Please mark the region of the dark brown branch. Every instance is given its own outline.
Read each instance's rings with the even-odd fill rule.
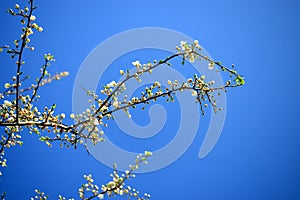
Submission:
[[[153,66],[148,68],[148,69],[134,73],[134,74],[128,76],[120,83],[118,85],[113,91],[104,101],[95,112],[92,116],[95,117],[100,111],[109,101],[115,93],[119,91],[120,87],[130,79],[137,77],[135,75],[135,74],[142,75],[140,74],[148,72],[154,69],[163,64],[167,64],[169,60],[170,60],[178,56],[184,55],[184,53],[177,53],[168,57],[164,60],[159,61],[158,63]],[[79,133],[82,133],[85,127],[82,127]],[[84,121],[80,123],[82,124],[86,122],[87,121]]]
[[[139,101],[131,104],[127,103],[127,105],[123,106],[122,106],[111,111],[110,111],[103,113],[103,116],[109,115],[116,111],[125,109],[139,104],[145,103],[158,98],[164,96],[168,95],[169,96],[173,93],[175,93],[177,91],[190,89],[194,89],[191,87],[182,86],[178,88],[176,88],[176,89],[165,92],[162,93],[157,95],[151,96],[151,97],[144,100]]]
[[[49,60],[45,59],[45,62],[42,68],[43,69],[42,74],[39,79],[36,86],[33,91],[33,93],[29,101],[29,103],[33,103],[32,102],[37,94],[37,92],[41,84],[41,82],[45,76],[47,67],[48,65]]]
[[[26,28],[24,32],[24,34],[22,38],[22,43],[21,48],[18,55],[17,69],[16,86],[16,119],[17,125],[19,122],[19,88],[21,71],[22,59],[24,48],[26,47],[26,43],[27,33],[28,28],[30,28],[30,22],[31,22],[30,18],[33,12],[33,0],[30,0],[29,3],[30,5],[29,14],[27,18],[27,23]]]

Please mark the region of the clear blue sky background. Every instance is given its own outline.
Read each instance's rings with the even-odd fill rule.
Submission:
[[[199,133],[190,148],[177,162],[162,170],[140,175],[129,183],[143,192],[152,193],[152,199],[188,199],[192,200],[207,199],[249,200],[270,199],[300,199],[300,132],[298,127],[300,94],[299,89],[300,62],[299,58],[300,34],[299,24],[300,14],[300,5],[298,1],[287,0],[243,1],[230,0],[226,1],[198,1],[194,0],[178,1],[78,1],[54,1],[35,1],[38,8],[36,12],[37,22],[43,25],[45,31],[41,34],[35,34],[32,40],[36,49],[35,53],[27,53],[26,71],[38,75],[38,67],[42,62],[42,54],[52,52],[56,57],[57,61],[53,67],[53,72],[65,70],[71,72],[69,77],[44,88],[41,92],[42,98],[40,102],[45,105],[50,105],[55,101],[58,105],[57,111],[71,113],[72,89],[77,71],[84,59],[92,49],[102,41],[117,33],[130,29],[151,26],[174,29],[199,40],[212,57],[228,65],[234,62],[241,74],[245,75],[247,84],[242,88],[229,91],[227,117],[221,138],[211,153],[204,160],[199,160],[197,155],[206,127],[201,124]],[[24,133],[24,147],[11,149],[7,152],[8,166],[0,180],[0,190],[8,192],[7,199],[28,199],[33,193],[34,189],[38,188],[48,193],[52,199],[56,199],[59,193],[69,197],[77,197],[77,190],[83,182],[83,174],[92,173],[99,185],[108,180],[111,169],[103,165],[91,156],[87,156],[84,149],[74,150],[60,149],[57,144],[51,149],[37,140],[37,136]],[[3,12],[8,8],[14,6],[14,1],[2,0],[0,4],[0,33],[1,43],[11,43],[18,35],[17,20]],[[1,54],[0,83],[5,83],[15,70],[14,65]],[[168,141],[162,140],[161,146]],[[133,146],[125,142],[124,146]]]

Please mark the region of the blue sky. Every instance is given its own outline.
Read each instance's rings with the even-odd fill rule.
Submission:
[[[181,158],[171,165],[161,170],[139,175],[129,183],[142,192],[149,192],[153,199],[246,199],[300,199],[300,175],[299,171],[300,133],[297,126],[300,96],[298,85],[300,61],[298,57],[300,41],[299,14],[300,3],[296,1],[233,1],[146,1],[131,1],[123,2],[111,1],[101,2],[93,0],[87,2],[77,1],[37,1],[36,21],[44,26],[44,32],[35,34],[31,39],[37,51],[26,53],[27,63],[25,71],[34,75],[39,75],[38,69],[42,62],[42,54],[50,52],[55,55],[57,62],[53,65],[52,72],[61,71],[70,71],[70,77],[41,89],[41,105],[50,105],[54,102],[58,103],[57,112],[72,113],[72,92],[75,79],[80,66],[86,57],[98,44],[115,34],[131,29],[145,27],[160,27],[176,30],[198,40],[211,56],[227,65],[235,63],[240,73],[246,77],[246,86],[230,91],[227,96],[227,114],[224,128],[218,143],[209,155],[200,161],[197,156],[209,121],[207,117],[202,118],[198,133],[190,147]],[[0,189],[8,192],[7,199],[28,199],[36,187],[48,193],[53,200],[60,194],[77,197],[77,190],[83,182],[83,174],[92,173],[99,185],[108,180],[111,169],[102,164],[92,156],[88,156],[82,147],[77,150],[61,149],[56,145],[50,149],[37,140],[37,136],[29,135],[24,131],[24,147],[10,149],[7,153],[9,167],[0,179]],[[19,35],[18,22],[3,11],[13,6],[15,2],[6,0],[0,3],[1,30],[0,35],[1,43],[10,43]],[[168,142],[174,136],[168,135],[176,126],[175,104],[165,106],[175,117],[169,120],[153,146],[159,148]],[[140,55],[144,60],[164,57],[166,52],[152,51],[145,55],[141,52],[126,55],[117,62],[127,66]],[[136,140],[130,141],[121,134],[118,142],[118,129],[112,121],[111,135],[122,147],[132,151],[141,149]],[[0,66],[0,84],[5,83],[15,70],[10,60],[1,55]],[[149,117],[135,119],[141,125],[146,124]],[[108,70],[107,77],[112,77],[116,73]],[[149,115],[145,112],[137,116]],[[146,147],[152,144],[145,142]],[[106,51],[114,51],[113,47]]]

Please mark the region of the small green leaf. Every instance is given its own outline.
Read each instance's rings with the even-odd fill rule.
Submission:
[[[50,142],[48,141],[44,142],[48,145],[47,146],[51,147],[52,146]]]
[[[243,77],[239,76],[238,76],[233,80],[235,81],[237,85],[244,85],[245,83],[245,81]]]

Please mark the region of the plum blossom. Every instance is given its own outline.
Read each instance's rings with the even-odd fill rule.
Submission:
[[[213,70],[214,68],[214,64],[215,66],[214,62],[209,62],[208,64],[208,68],[209,70]]]
[[[132,62],[132,66],[133,65],[138,68],[140,68],[142,66],[140,62],[140,61],[137,60],[137,61]]]

